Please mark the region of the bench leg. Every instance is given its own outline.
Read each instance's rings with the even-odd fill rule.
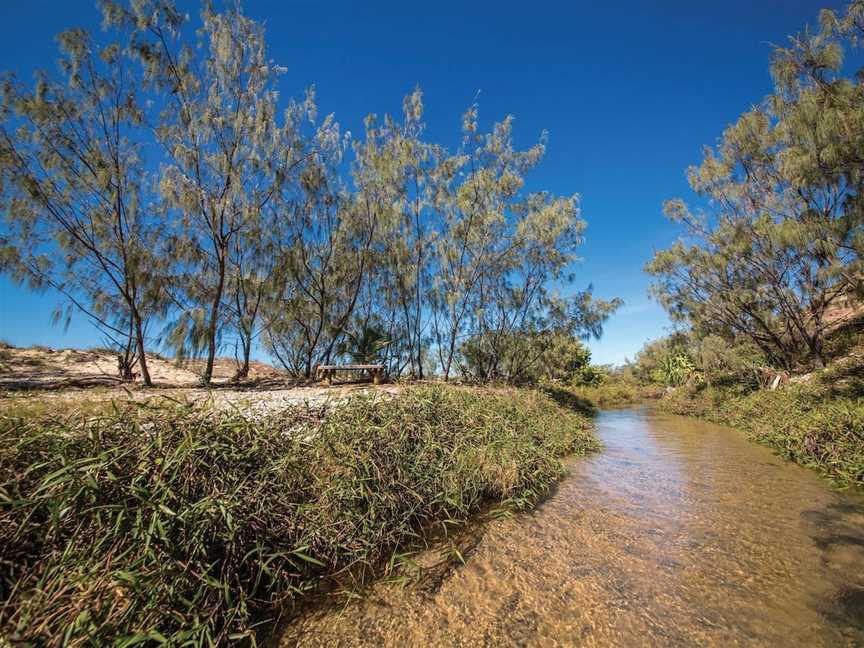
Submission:
[[[377,370],[373,370],[373,384],[376,385],[380,385],[381,381],[381,374],[380,370],[375,369]]]
[[[333,382],[333,375],[335,372],[331,370],[328,370],[326,375],[326,379],[328,386],[332,386]]]

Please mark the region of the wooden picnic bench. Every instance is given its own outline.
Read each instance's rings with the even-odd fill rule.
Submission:
[[[375,385],[380,384],[384,373],[384,365],[378,364],[350,364],[346,365],[318,365],[316,376],[318,380],[326,379],[328,385],[332,385],[334,377],[337,371],[365,371],[370,374]]]

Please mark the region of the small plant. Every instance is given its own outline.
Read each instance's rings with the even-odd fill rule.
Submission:
[[[660,382],[669,386],[679,386],[687,383],[692,380],[696,382],[701,382],[701,375],[698,371],[695,364],[689,356],[682,352],[667,355],[663,360],[659,369],[654,371],[655,382]]]
[[[340,347],[340,353],[348,356],[355,362],[359,364],[375,364],[381,362],[383,352],[390,346],[391,342],[383,331],[374,326],[366,325],[361,327],[358,332],[346,332],[346,339]]]

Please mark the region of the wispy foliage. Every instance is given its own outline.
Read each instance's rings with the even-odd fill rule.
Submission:
[[[864,204],[862,198],[864,147],[864,87],[860,70],[848,77],[843,66],[843,45],[857,46],[861,35],[862,2],[856,0],[842,17],[824,11],[821,29],[815,34],[808,31],[791,39],[789,47],[775,49],[773,60],[774,92],[725,131],[718,147],[706,149],[702,164],[689,170],[690,185],[710,203],[707,211],[691,211],[680,199],[666,203],[666,215],[684,227],[686,238],[656,255],[646,269],[656,277],[655,292],[674,318],[687,321],[702,332],[728,337],[745,336],[775,364],[790,369],[803,362],[824,363],[823,340],[830,324],[825,313],[847,298],[861,297],[864,266]]]
[[[63,83],[43,75],[32,93],[10,79],[5,85],[3,141],[4,196],[11,208],[4,240],[3,268],[37,286],[55,286],[131,351],[133,342],[146,379],[146,323],[163,327],[151,340],[166,344],[180,357],[205,355],[202,382],[210,382],[216,353],[235,339],[239,378],[246,376],[254,344],[259,344],[295,376],[312,376],[316,365],[335,361],[364,330],[380,329],[389,343],[381,356],[391,372],[420,378],[437,370],[447,378],[464,368],[462,346],[466,340],[544,335],[566,315],[568,335],[598,334],[617,303],[591,300],[589,290],[565,299],[557,294],[567,286],[585,226],[576,197],[526,191],[526,178],[543,158],[546,137],[524,151],[514,146],[512,116],[481,132],[476,103],[464,114],[461,143],[454,152],[425,138],[423,96],[419,87],[404,98],[401,118],[368,116],[361,136],[353,141],[330,113],[321,119],[311,87],[301,100],[279,101],[279,78],[285,70],[268,58],[264,27],[245,15],[237,2],[220,11],[204,1],[197,33],[171,0],[101,1],[104,24],[117,42],[99,50],[82,30],[63,35]],[[490,368],[489,376],[511,374]]]
[[[150,383],[145,354],[145,333],[149,320],[164,313],[164,295],[158,279],[166,267],[158,254],[166,229],[154,213],[142,153],[144,117],[134,72],[117,41],[100,47],[81,29],[61,33],[60,81],[41,73],[31,91],[10,74],[3,79],[0,112],[0,198],[5,216],[5,230],[0,237],[0,269],[34,288],[55,288],[67,298],[70,305],[82,310],[125,355],[125,379],[131,374],[130,349],[136,348],[145,385]]]

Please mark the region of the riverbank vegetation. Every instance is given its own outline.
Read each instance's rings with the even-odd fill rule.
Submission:
[[[585,453],[596,447],[586,418],[533,390],[488,391],[434,387],[408,389],[396,398],[356,397],[320,418],[304,408],[287,409],[255,423],[239,414],[184,407],[129,406],[106,412],[20,418],[9,412],[0,416],[0,567],[0,632],[10,640],[49,645],[133,644],[148,641],[207,646],[253,637],[258,628],[331,576],[349,573],[362,580],[401,547],[422,542],[425,532],[457,524],[487,506],[521,509],[539,500],[563,471],[560,456]]]
[[[817,470],[840,486],[855,485],[864,486],[864,319],[857,320],[828,334],[825,341],[826,367],[805,373],[790,374],[770,365],[752,347],[722,348],[720,339],[678,334],[654,342],[646,347],[633,364],[633,371],[643,383],[656,385],[667,390],[655,405],[658,409],[677,414],[696,416],[737,428],[754,440],[770,447],[786,458]]]
[[[576,393],[598,406],[615,406],[615,396],[622,402],[644,402],[646,397],[655,409],[676,414],[700,417],[741,430],[755,441],[771,447],[785,458],[815,469],[840,486],[864,486],[864,317],[860,316],[829,332],[824,343],[825,368],[790,373],[774,366],[750,344],[732,346],[717,336],[700,337],[692,331],[676,333],[647,344],[633,362],[615,371],[608,383],[598,388],[575,389]],[[603,401],[606,391],[614,395],[610,404]]]
[[[662,387],[654,384],[642,384],[633,380],[629,376],[613,373],[601,383],[596,385],[579,385],[569,388],[577,397],[585,399],[599,409],[615,409],[629,406],[651,404],[663,396],[664,391]]]
[[[653,292],[681,330],[646,346],[628,369],[641,384],[663,385],[669,392],[659,406],[678,413],[698,415],[737,427],[790,459],[815,468],[841,484],[864,484],[864,312],[860,303],[864,292],[864,163],[864,69],[848,69],[843,52],[856,54],[864,33],[864,2],[856,0],[841,14],[823,10],[818,28],[791,38],[789,46],[775,48],[770,66],[775,90],[725,131],[716,147],[706,148],[702,164],[689,170],[690,185],[702,199],[703,209],[691,209],[681,199],[667,202],[667,216],[683,228],[680,241],[656,254],[645,270],[654,277]]]
[[[543,390],[562,402],[570,400],[575,403],[582,403],[585,412],[647,404],[662,397],[665,392],[664,385],[636,379],[630,367],[610,367],[589,365],[586,369],[565,381],[545,381],[541,384]]]
[[[659,408],[672,413],[697,416],[741,430],[755,441],[770,447],[786,459],[817,470],[840,486],[856,485],[864,488],[864,402],[859,392],[857,396],[833,395],[829,386],[821,385],[793,385],[777,390],[760,390],[745,394],[715,387],[699,389],[682,388],[668,395],[659,402]]]

